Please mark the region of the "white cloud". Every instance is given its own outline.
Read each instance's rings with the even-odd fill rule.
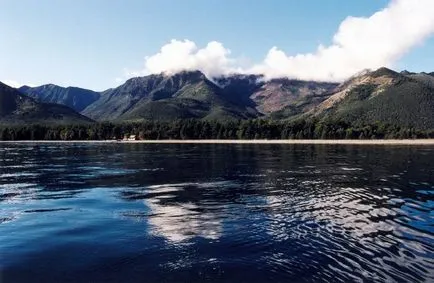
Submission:
[[[180,41],[178,40],[171,40],[171,42],[163,46],[159,53],[145,58],[145,68],[144,73],[161,73],[163,72],[171,74],[185,70],[200,70],[211,77],[220,75],[235,71],[232,67],[234,60],[229,58],[230,50],[225,48],[221,43],[214,41],[210,42],[203,48],[199,49],[194,42],[187,40]]]
[[[163,46],[157,54],[145,58],[145,69],[138,72],[130,72],[129,75],[141,75],[164,72],[170,74],[185,70],[200,70],[208,76],[213,77],[236,72],[263,74],[266,78],[287,77],[308,80],[341,81],[365,69],[374,69],[385,66],[391,67],[412,48],[420,44],[434,33],[434,0],[391,0],[390,4],[385,8],[369,17],[348,17],[341,24],[330,46],[320,45],[315,53],[288,55],[282,50],[274,46],[265,57],[264,61],[251,67],[240,67],[241,61],[230,57],[231,51],[215,40],[203,48],[198,48],[194,42],[187,40],[180,41],[174,40]]]
[[[364,69],[374,69],[385,66],[390,67],[413,47],[417,45],[434,33],[434,0],[392,0],[388,7],[367,18],[361,18],[349,17],[343,21],[333,39],[333,45],[326,47],[320,45],[315,54],[301,54],[293,56],[288,56],[281,50],[275,47],[270,50],[263,63],[252,68],[253,72],[262,73],[269,77],[289,76],[304,79],[329,80],[342,80]]]

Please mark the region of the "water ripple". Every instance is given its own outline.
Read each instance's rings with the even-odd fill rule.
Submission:
[[[434,281],[434,193],[432,151],[424,149],[394,148],[282,146],[152,145],[78,145],[12,146],[0,148],[0,251],[3,271],[9,281],[64,281],[67,274],[72,281],[142,281],[145,273],[150,282],[159,282],[163,276],[170,282],[427,282]]]

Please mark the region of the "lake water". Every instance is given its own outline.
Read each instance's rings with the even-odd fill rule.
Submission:
[[[86,144],[0,144],[0,282],[359,282],[418,282],[434,280],[434,151],[433,146],[417,147],[397,146],[265,145]]]

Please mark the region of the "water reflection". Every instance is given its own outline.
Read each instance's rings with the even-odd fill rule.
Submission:
[[[43,281],[71,281],[115,282],[127,278],[139,283],[144,278],[137,273],[145,270],[150,282],[159,282],[164,275],[168,281],[186,282],[197,281],[275,282],[308,281],[402,281],[413,282],[434,280],[434,227],[432,214],[434,206],[434,150],[429,148],[396,147],[253,145],[73,145],[19,145],[0,148],[0,265],[8,282],[36,280]]]
[[[144,199],[143,202],[148,213],[144,215],[139,211],[122,212],[122,216],[146,221],[150,224],[149,233],[154,236],[161,237],[173,242],[181,242],[192,239],[196,237],[200,237],[211,240],[216,240],[221,236],[223,228],[221,218],[218,210],[223,208],[218,205],[203,205],[206,200],[206,191],[225,185],[221,182],[219,183],[210,183],[200,184],[190,183],[172,184],[156,185],[147,187],[141,190],[137,189],[122,192],[123,197],[127,199]]]
[[[205,213],[197,212],[199,210],[197,205],[191,204],[186,204],[182,206],[178,205],[162,205],[159,200],[148,201],[150,200],[144,202],[149,207],[152,212],[148,219],[149,224],[152,226],[150,233],[157,236],[161,236],[173,242],[181,242],[196,237],[202,237],[208,239],[215,240],[219,238],[222,232],[222,224],[220,220],[215,217],[214,213],[206,212]]]
[[[355,170],[344,167],[322,175],[322,171],[329,171],[331,168],[322,168],[314,166],[290,172],[284,175],[274,174],[274,182],[280,190],[271,190],[265,198],[271,208],[267,231],[276,242],[296,241],[300,246],[299,256],[296,262],[291,252],[283,253],[277,251],[266,257],[275,269],[279,266],[278,273],[283,269],[290,269],[292,272],[303,265],[308,265],[310,270],[315,270],[322,257],[330,261],[329,266],[331,273],[324,272],[331,281],[334,277],[333,272],[339,272],[344,280],[368,280],[373,279],[390,282],[396,280],[417,281],[427,275],[431,276],[429,271],[434,266],[431,257],[433,251],[432,222],[430,202],[423,202],[412,199],[393,198],[392,191],[399,192],[407,189],[386,178],[380,178],[380,182],[373,180],[350,187],[338,186],[350,179],[365,179],[363,170],[359,169]],[[316,177],[324,175],[322,178],[305,180],[300,176],[294,179],[293,174],[310,175],[309,170],[314,170]],[[346,175],[344,171],[355,171],[352,175]],[[412,249],[402,243],[411,242]],[[307,260],[315,255],[316,261]],[[413,207],[414,211],[409,211],[408,207]],[[298,194],[302,191],[303,195]]]

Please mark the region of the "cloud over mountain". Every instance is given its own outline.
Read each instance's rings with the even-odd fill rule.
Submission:
[[[368,17],[347,17],[340,25],[334,37],[330,46],[319,45],[315,53],[289,55],[277,47],[272,47],[263,61],[250,67],[241,67],[239,60],[230,57],[231,53],[222,43],[215,41],[210,42],[203,48],[198,48],[196,44],[189,40],[174,40],[163,46],[157,54],[145,58],[145,68],[139,74],[145,74],[166,72],[170,74],[184,70],[200,70],[210,77],[218,76],[236,72],[262,74],[268,79],[280,77],[296,78],[306,80],[335,81],[341,81],[364,69],[374,69],[384,66],[390,67],[412,48],[420,44],[434,33],[434,0],[391,0],[388,6]]]
[[[314,54],[301,54],[293,56],[289,56],[276,47],[272,48],[267,55],[264,62],[254,67],[255,72],[263,73],[268,77],[288,76],[304,79],[329,80],[344,80],[355,73],[367,68],[374,69],[384,66],[391,66],[400,58],[413,47],[421,43],[428,37],[434,33],[434,0],[394,0],[384,9],[367,18],[348,17],[341,24],[333,39],[333,44],[327,47],[320,45]]]
[[[225,74],[231,71],[231,63],[234,61],[229,58],[230,50],[225,48],[223,44],[215,41],[209,42],[205,48],[199,49],[195,43],[189,40],[180,41],[178,40],[170,40],[172,41],[161,48],[160,52],[152,56],[145,58],[145,71],[149,73],[162,73],[160,72],[175,73],[185,70],[200,70],[211,76]]]

